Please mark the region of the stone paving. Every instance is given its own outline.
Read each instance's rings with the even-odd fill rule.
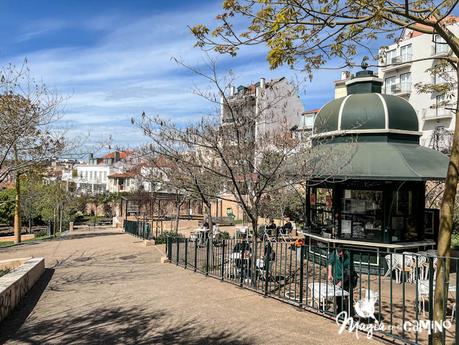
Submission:
[[[0,249],[0,259],[30,256],[45,256],[47,271],[18,309],[0,325],[0,343],[13,344],[312,344],[379,344],[376,340],[367,341],[362,334],[358,341],[353,334],[338,335],[338,328],[334,322],[274,300],[172,265],[159,263],[162,254],[156,246],[145,247],[139,239],[112,229],[86,233],[80,233],[57,240]]]

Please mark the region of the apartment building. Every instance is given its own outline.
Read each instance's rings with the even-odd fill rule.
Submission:
[[[450,98],[441,92],[419,93],[415,86],[421,84],[433,84],[438,85],[446,82],[441,76],[432,76],[429,70],[439,62],[438,58],[451,53],[448,45],[445,44],[443,39],[437,35],[426,34],[407,29],[405,29],[399,41],[387,47],[382,54],[382,66],[378,70],[378,76],[384,81],[383,93],[395,95],[405,98],[416,110],[422,134],[420,141],[421,145],[438,148],[439,133],[446,134],[454,129],[455,123],[453,110],[458,102],[456,93]],[[459,25],[454,18],[449,18],[448,28],[457,35],[459,34]],[[453,79],[455,74],[450,74]]]
[[[135,159],[132,151],[115,151],[102,156],[103,157],[95,157],[91,153],[87,162],[76,164],[62,172],[62,180],[73,186],[78,193],[89,194],[99,194],[109,191],[109,176],[118,173],[123,173],[126,171],[130,170],[135,162],[131,159]]]
[[[248,131],[252,140],[257,140],[267,134],[273,133],[286,132],[299,123],[304,110],[302,102],[294,86],[285,78],[276,79],[267,81],[262,77],[259,82],[247,86],[231,87],[230,94],[227,98],[227,103],[222,97],[221,106],[221,121],[223,125],[230,125],[233,121],[233,116],[243,116],[247,118],[253,118],[253,122],[251,127]]]

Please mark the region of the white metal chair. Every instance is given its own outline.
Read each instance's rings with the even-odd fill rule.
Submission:
[[[387,277],[395,270],[396,276],[396,282],[401,283],[402,276],[408,273],[408,282],[413,284],[415,276],[415,262],[413,259],[413,255],[403,254],[393,253],[395,254],[389,254],[384,257],[388,265],[388,269],[384,276]]]

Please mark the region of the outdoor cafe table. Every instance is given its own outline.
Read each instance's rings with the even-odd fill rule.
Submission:
[[[312,283],[307,286],[311,290],[312,298],[319,301],[319,308],[321,303],[324,311],[325,311],[325,307],[326,301],[332,300],[336,297],[349,297],[349,292],[343,289],[339,286],[333,285],[335,284],[320,282],[322,283]]]

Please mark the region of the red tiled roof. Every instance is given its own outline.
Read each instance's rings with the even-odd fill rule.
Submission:
[[[303,114],[307,114],[316,113],[320,111],[320,108],[316,108],[318,109],[307,110],[303,112]]]
[[[126,159],[128,156],[133,154],[133,151],[126,150],[124,151],[119,151],[120,159]],[[104,159],[114,159],[115,157],[115,153],[117,152],[111,152],[101,157]]]
[[[456,23],[459,21],[459,17],[455,16],[448,16],[442,21],[447,25]],[[409,35],[409,36],[404,39],[408,39],[420,36],[425,34],[422,32],[421,32],[413,30]],[[417,24],[418,27],[423,28],[431,29],[431,27],[421,24]],[[399,41],[403,41],[404,40],[403,38]],[[407,29],[405,30],[409,30],[411,29]]]
[[[108,174],[108,178],[127,178],[134,177],[138,174],[136,173],[138,172],[130,170],[132,171],[129,171],[120,173],[116,173],[109,175]]]

